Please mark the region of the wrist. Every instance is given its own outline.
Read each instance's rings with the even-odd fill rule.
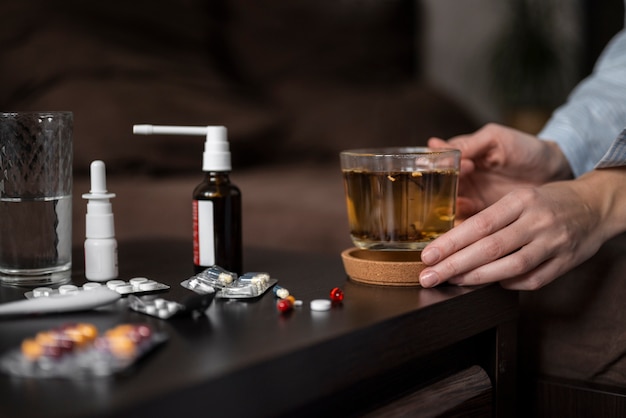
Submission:
[[[545,163],[548,168],[548,177],[545,181],[555,181],[568,180],[573,178],[573,172],[565,155],[557,143],[549,140],[544,140],[544,142],[547,152],[545,153],[546,159]]]
[[[617,167],[615,168],[597,169],[587,173],[579,178],[581,184],[584,188],[583,191],[586,195],[586,201],[593,206],[599,218],[598,227],[600,234],[607,240],[622,232],[626,232],[626,212],[624,209],[626,206],[626,193],[623,193],[626,182],[626,167]]]

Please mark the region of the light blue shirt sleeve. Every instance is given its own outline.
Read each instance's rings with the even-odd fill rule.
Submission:
[[[616,140],[610,145],[609,149],[595,167],[596,168],[600,168],[621,167],[626,166],[626,128],[620,134]]]
[[[593,169],[605,154],[615,139],[626,126],[626,28],[614,37],[602,53],[595,66],[593,73],[585,79],[572,91],[566,103],[557,109],[538,136],[543,139],[557,142],[569,162],[575,178]]]

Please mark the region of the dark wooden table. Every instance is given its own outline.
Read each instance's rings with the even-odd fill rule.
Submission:
[[[168,334],[169,340],[126,373],[114,377],[77,380],[19,378],[0,374],[0,417],[183,416],[329,416],[357,416],[383,405],[400,394],[414,389],[473,364],[478,364],[486,370],[493,383],[496,416],[512,416],[514,411],[517,301],[517,295],[496,285],[473,288],[445,286],[434,289],[373,287],[350,282],[345,275],[339,254],[335,256],[287,253],[248,247],[244,255],[245,271],[267,271],[305,304],[288,315],[279,315],[271,292],[252,302],[216,300],[203,316],[161,320],[130,311],[123,301],[109,308],[86,312],[0,320],[0,353],[15,348],[25,338],[67,322],[87,321],[105,330],[123,322],[145,322]],[[152,240],[119,244],[120,278],[146,276],[171,285],[167,298],[184,297],[187,291],[178,284],[192,275],[190,243]],[[337,285],[346,292],[343,304],[326,312],[312,312],[308,302],[317,298],[328,298],[329,291]],[[1,287],[1,301],[21,299],[25,289]],[[74,258],[75,284],[83,284],[82,253],[79,249]]]

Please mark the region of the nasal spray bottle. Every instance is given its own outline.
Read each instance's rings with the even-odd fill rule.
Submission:
[[[216,265],[238,274],[242,274],[242,248],[241,191],[230,181],[229,174],[232,169],[226,126],[209,126],[201,127],[177,126],[135,125],[133,130],[134,134],[153,135],[164,134],[205,136],[206,140],[204,148],[202,169],[205,173],[203,181],[193,191],[192,211],[193,221],[193,255],[194,271],[198,273],[210,266]]]
[[[86,239],[84,244],[85,260],[85,276],[88,280],[103,281],[118,278],[118,271],[117,242],[115,238],[114,219],[110,199],[116,195],[108,192],[106,184],[106,170],[104,162],[97,160],[92,162],[90,166],[91,186],[90,193],[81,195],[84,199],[88,199],[86,219]]]

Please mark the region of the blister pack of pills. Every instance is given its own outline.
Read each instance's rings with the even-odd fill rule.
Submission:
[[[43,287],[39,287],[25,293],[25,297],[29,299],[42,297],[46,297],[58,295],[74,294],[86,290],[90,290],[102,286],[106,286],[110,289],[115,291],[121,295],[150,293],[154,292],[167,290],[171,287],[166,284],[154,281],[144,277],[136,277],[128,281],[120,280],[111,280],[105,283],[93,282],[88,282],[81,286],[78,286],[70,284],[62,285],[58,288]]]
[[[180,283],[182,286],[199,294],[215,291],[215,298],[222,299],[242,299],[255,298],[260,296],[277,283],[276,279],[271,278],[269,274],[264,272],[248,272],[238,277],[235,273],[229,272],[218,266],[212,266],[188,279]]]
[[[157,346],[167,340],[167,334],[158,332],[147,324],[121,324],[102,333],[91,323],[69,323],[56,328],[39,332],[34,336],[23,340],[20,347],[8,352],[0,358],[0,368],[5,372],[16,376],[50,378],[83,378],[91,376],[109,376],[125,370]]]
[[[133,310],[148,315],[163,319],[168,319],[174,316],[181,315],[188,315],[197,312],[204,312],[210,305],[215,296],[215,291],[201,294],[193,293],[188,297],[181,301],[169,300],[163,297],[147,296],[139,296],[131,295],[128,297],[129,307]]]

